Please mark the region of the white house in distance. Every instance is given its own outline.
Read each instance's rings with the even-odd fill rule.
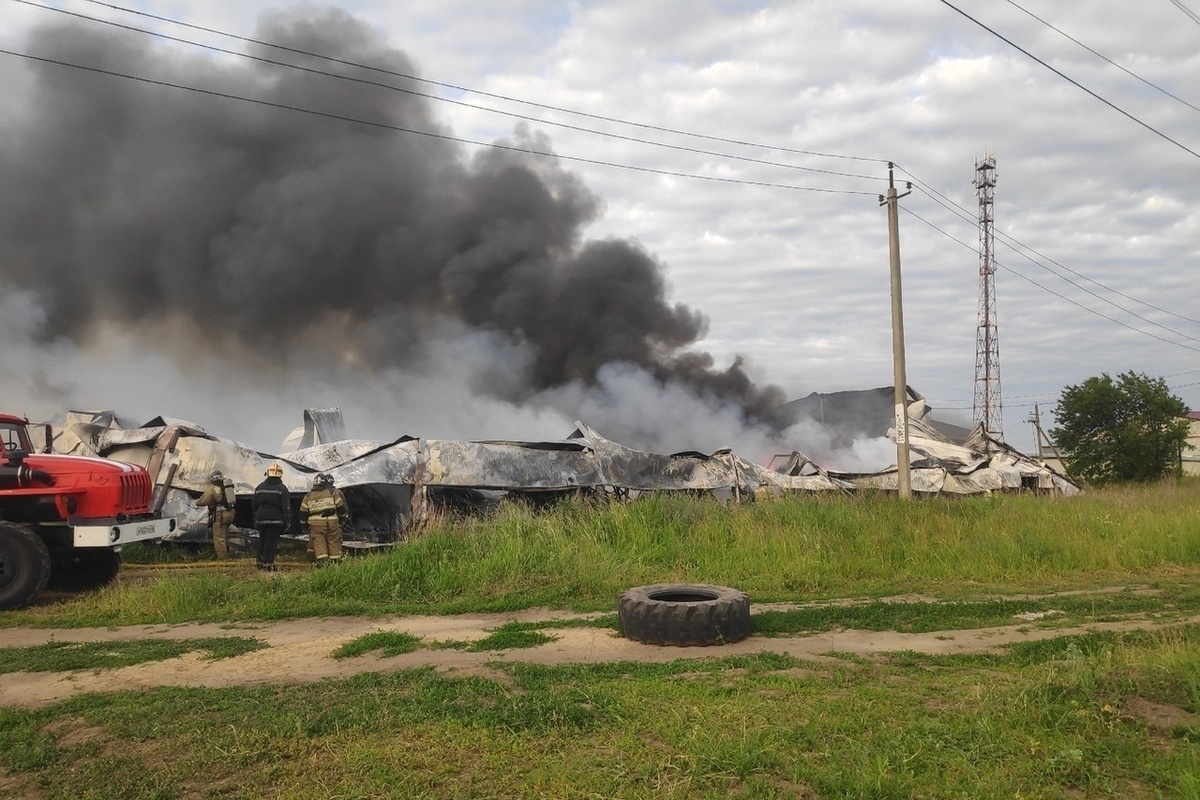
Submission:
[[[1187,443],[1181,455],[1182,469],[1185,475],[1200,475],[1200,411],[1192,410],[1185,415],[1189,423]]]

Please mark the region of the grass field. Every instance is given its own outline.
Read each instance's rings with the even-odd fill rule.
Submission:
[[[1011,624],[1015,614],[1053,610],[1075,627],[1105,620],[1145,620],[1144,631],[1069,633],[988,652],[949,656],[896,651],[870,658],[831,651],[812,661],[774,652],[647,663],[535,665],[511,656],[493,667],[506,678],[443,675],[425,668],[293,684],[219,689],[187,687],[83,695],[44,708],[0,708],[0,796],[56,798],[537,798],[1084,798],[1200,798],[1200,571],[1200,482],[1189,481],[1057,499],[1022,496],[904,501],[889,497],[803,498],[737,507],[670,497],[602,507],[565,505],[540,515],[513,508],[497,518],[433,528],[390,552],[356,557],[334,570],[297,567],[266,580],[243,568],[141,567],[152,577],[3,616],[2,626],[96,626],[192,621],[235,622],[325,615],[450,614],[542,607],[611,613],[617,593],[631,585],[679,581],[733,585],[749,593],[754,604],[792,603],[753,615],[753,636],[784,639],[839,628],[889,631],[947,631]],[[163,650],[0,647],[0,673],[70,656],[74,668],[104,670],[132,660],[167,660],[186,650],[220,660],[258,646],[232,631],[228,640],[196,640]],[[383,658],[429,645],[401,635],[355,641],[339,658],[376,650]],[[497,631],[490,649],[535,647],[554,632],[513,626]],[[613,625],[604,613],[590,624]],[[880,602],[900,594],[913,602]]]

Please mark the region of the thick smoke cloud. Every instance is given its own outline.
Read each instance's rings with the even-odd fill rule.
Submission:
[[[781,391],[753,383],[738,360],[724,369],[693,347],[706,333],[705,316],[668,300],[662,265],[633,240],[584,240],[583,230],[601,212],[601,201],[557,161],[501,149],[482,150],[472,157],[456,142],[347,120],[451,135],[422,97],[254,61],[189,52],[134,34],[69,20],[35,30],[25,50],[45,58],[263,101],[273,107],[32,61],[32,81],[0,150],[0,184],[20,190],[0,193],[0,261],[7,282],[35,294],[50,320],[41,336],[85,343],[100,330],[115,326],[150,338],[184,362],[200,356],[270,380],[326,368],[367,377],[402,369],[436,349],[448,326],[499,338],[523,354],[518,368],[474,383],[473,390],[511,403],[580,400],[612,364],[646,374],[662,388],[676,386],[745,423],[782,428]],[[418,68],[365,25],[340,11],[279,12],[263,19],[256,39],[413,75]],[[249,54],[348,75],[351,68],[252,45]],[[547,138],[519,127],[505,145],[549,151]],[[325,117],[298,113],[277,106],[319,110]]]

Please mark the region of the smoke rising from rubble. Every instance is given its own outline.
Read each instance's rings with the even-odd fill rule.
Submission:
[[[418,434],[481,437],[566,435],[546,422],[582,418],[612,439],[648,449],[714,448],[753,436],[769,452],[786,426],[781,389],[754,382],[740,359],[723,368],[694,347],[707,332],[703,313],[668,300],[663,265],[631,239],[586,240],[583,231],[602,211],[601,201],[557,160],[497,149],[468,152],[457,142],[190,92],[39,62],[30,62],[8,135],[0,143],[0,183],[21,190],[0,192],[0,258],[5,282],[25,291],[38,312],[18,327],[41,352],[57,351],[77,371],[57,376],[42,362],[27,401],[94,405],[84,387],[83,351],[94,357],[100,340],[125,356],[147,347],[156,376],[172,384],[154,391],[155,413],[180,416],[167,402],[200,403],[195,420],[222,436],[221,424],[260,418],[244,408],[249,399],[286,403],[289,428],[305,406],[341,405],[354,432],[359,412],[386,426],[361,433],[377,437],[395,434],[398,421]],[[425,98],[243,59],[216,59],[156,43],[151,38],[72,21],[38,27],[22,48],[41,57],[385,125],[451,135]],[[342,12],[305,9],[265,15],[254,38],[411,75],[418,67],[364,24]],[[341,74],[351,69],[250,44],[250,54]],[[505,144],[548,152],[549,138],[519,126]],[[459,424],[450,431],[426,430],[422,409],[445,424],[457,413]],[[477,426],[505,414],[516,423],[488,431],[460,424],[469,416]],[[110,384],[126,370],[104,372]],[[406,82],[359,72],[366,79]]]

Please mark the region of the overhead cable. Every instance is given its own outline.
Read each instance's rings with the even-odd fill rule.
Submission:
[[[1057,273],[1021,251],[1026,250],[1064,270],[1092,284],[1132,302],[1190,323],[1200,324],[1200,320],[1166,309],[1131,296],[1062,264],[997,228],[997,234],[1001,239],[1001,243],[1041,268],[1111,305],[1134,316],[1144,319],[1134,312],[1110,300],[1098,296]],[[937,203],[966,221],[974,223],[976,218],[970,211],[903,168],[896,164],[897,169],[910,177],[917,188]],[[1155,325],[1176,332],[1157,323],[1150,322]]]
[[[997,261],[996,266],[1049,293],[1093,315],[1114,323],[1131,331],[1145,335],[1168,344],[1200,353],[1200,348],[1183,343],[1170,340],[1148,331],[1143,330],[1090,308],[1074,300],[1039,283],[1020,272]],[[904,212],[946,237],[968,249],[975,251],[976,246],[963,241],[911,210],[901,207]]]
[[[1193,21],[1200,25],[1200,15],[1193,11],[1182,2],[1182,0],[1169,0],[1174,5]]]
[[[350,122],[480,146],[512,151],[542,157],[547,157],[662,175],[728,183],[817,192],[871,196],[876,193],[816,187],[810,187],[679,172],[623,164],[596,159],[577,157],[494,143],[481,142],[464,138],[353,118],[319,111],[245,97],[136,76],[9,51],[0,50],[3,53],[61,65],[188,91],[274,107],[286,110]],[[91,3],[112,9],[239,40],[292,53],[414,81],[422,82],[554,111],[637,127],[743,146],[749,146],[805,155],[834,158],[842,158],[885,163],[885,160],[809,151],[748,142],[716,136],[701,134],[578,111],[481,91],[453,84],[421,78],[417,76],[327,56],[256,39],[240,36],[211,28],[195,25],[97,0],[86,0]],[[690,148],[599,131],[537,118],[448,99],[402,87],[285,63],[220,48],[118,23],[91,17],[73,12],[68,12],[24,0],[15,0],[18,2],[51,11],[69,14],[84,19],[211,50],[257,61],[339,79],[361,83],[424,97],[443,102],[448,102],[474,109],[547,124],[593,134],[705,155],[785,168],[856,178],[874,179],[869,176],[806,167]],[[1067,278],[1058,274],[1021,251],[1018,246],[1041,256],[1039,252],[1000,231],[1002,241],[1006,238],[1017,244],[1003,243],[1034,264],[1076,287],[1126,313],[1178,336],[1200,342],[1200,340],[1179,332],[1148,319],[1090,291]],[[1139,329],[1094,311],[1004,266],[1000,265],[1005,269],[1016,274],[1036,286],[1089,312],[1127,328],[1173,344],[1179,344]],[[1134,302],[1140,303],[1161,312],[1193,322],[1197,321],[1133,298],[1043,256],[1064,270]],[[927,195],[931,192],[942,197],[965,213],[970,213],[941,193],[924,184],[928,188]],[[956,11],[984,26],[949,3],[944,3]],[[921,221],[948,236],[945,232],[918,216]]]
[[[1011,5],[1104,61],[1129,75],[1137,80],[1184,105],[1200,113],[1200,108],[1193,104],[1181,98],[1155,83],[1139,75],[1076,39],[1049,22],[1034,14],[1017,3],[1013,0],[1005,0]]]
[[[1143,121],[1080,83],[1018,45],[1014,42],[946,0],[939,0],[945,5],[1046,68],[1065,80],[1157,136],[1173,144],[1194,157],[1200,159],[1200,153],[1188,147],[1149,124]]]
[[[668,149],[763,165],[836,176],[876,181],[880,179],[878,175],[865,175],[778,162],[706,150],[592,129],[442,97],[434,94],[396,85],[274,60],[145,29],[24,0],[13,0],[19,3],[113,27],[248,60],[330,78],[366,85],[486,112],[569,130]],[[398,77],[411,80],[410,76],[393,73]]]
[[[0,53],[29,60],[116,77],[124,79],[226,99],[250,103],[303,114],[382,129],[548,158],[565,160],[653,174],[723,183],[758,186],[823,193],[877,196],[877,192],[860,191],[822,187],[813,187],[681,172],[626,164],[519,147],[495,142],[485,142],[397,125],[353,117],[176,83],[4,49],[0,49]]]
[[[888,160],[883,159],[799,149],[758,143],[671,128],[648,123],[591,113],[500,94],[343,59],[190,23],[98,0],[85,0],[95,5],[245,42],[343,65],[407,79],[454,90],[556,112],[651,130],[741,146],[769,149],[787,153],[817,157],[883,163]],[[32,5],[40,5],[26,0],[16,0]]]

